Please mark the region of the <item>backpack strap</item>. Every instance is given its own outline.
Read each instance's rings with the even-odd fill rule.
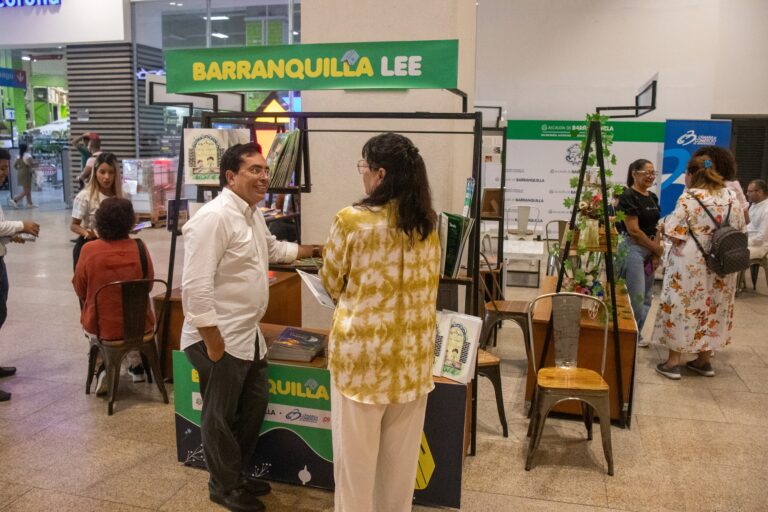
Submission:
[[[147,257],[146,250],[142,241],[142,240],[137,238],[135,241],[137,245],[141,264],[142,270],[142,279],[146,279],[148,272],[148,262]]]
[[[709,256],[705,251],[695,235],[694,235],[692,226],[691,226],[690,222],[686,217],[686,221],[688,225],[689,233],[694,241],[699,250],[706,261]]]

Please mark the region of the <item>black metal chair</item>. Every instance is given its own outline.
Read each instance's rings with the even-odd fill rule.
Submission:
[[[588,440],[592,440],[593,411],[598,412],[603,448],[608,467],[608,475],[614,475],[614,467],[611,440],[610,405],[609,387],[604,378],[608,333],[608,309],[604,302],[594,297],[568,292],[543,294],[531,302],[527,312],[529,327],[531,333],[529,359],[536,378],[528,435],[530,437],[525,469],[531,469],[534,454],[540,443],[545,421],[552,407],[565,400],[579,400],[582,404],[582,409]],[[591,369],[577,367],[577,362],[583,301],[589,301],[596,306],[604,328],[604,339],[600,374]],[[533,315],[537,304],[543,300],[551,301],[551,337],[555,366],[537,368],[533,330]]]
[[[150,298],[149,293],[154,283],[161,283],[167,289],[167,283],[159,279],[139,279],[135,280],[117,281],[101,286],[94,296],[95,306],[96,330],[95,336],[89,336],[91,345],[89,351],[88,374],[86,385],[86,394],[90,394],[90,390],[93,380],[97,353],[101,353],[106,370],[106,376],[108,384],[108,414],[112,416],[114,403],[117,393],[121,362],[127,353],[134,350],[139,351],[147,374],[147,382],[152,383],[152,374],[165,403],[169,403],[167,392],[164,385],[159,365],[159,358],[156,343],[157,327],[162,324],[162,317],[165,313],[164,309],[156,313],[155,327],[149,332],[145,332],[146,317],[150,306]],[[119,292],[123,325],[123,338],[118,340],[103,340],[100,335],[100,300],[109,294]]]

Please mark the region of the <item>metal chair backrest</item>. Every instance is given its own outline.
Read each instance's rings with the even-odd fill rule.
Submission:
[[[537,373],[533,323],[533,317],[536,306],[542,300],[551,300],[552,346],[556,367],[568,368],[577,366],[579,341],[581,329],[582,308],[584,301],[590,301],[598,307],[597,318],[602,319],[603,327],[603,344],[600,374],[604,376],[608,335],[608,308],[602,300],[591,296],[570,292],[542,294],[529,303],[527,310],[531,361],[534,373]]]
[[[545,238],[548,250],[551,252],[552,247],[555,243],[562,244],[565,236],[568,224],[568,220],[551,220],[545,224]],[[557,226],[557,233],[556,238],[553,233],[554,230],[550,227],[554,225]]]
[[[507,233],[516,234],[523,237],[528,235],[529,225],[533,217],[533,229],[531,230],[534,236],[540,220],[540,208],[526,205],[519,205],[511,208],[506,211],[506,216],[505,223],[507,227]],[[516,215],[516,222],[513,221]]]
[[[94,300],[96,327],[96,337],[101,343],[99,301],[101,294],[119,288],[121,313],[123,318],[123,335],[122,339],[124,346],[137,346],[142,344],[144,339],[147,313],[150,306],[150,293],[155,283],[160,283],[167,289],[166,281],[159,279],[138,279],[134,280],[116,281],[104,285],[97,290]],[[152,333],[156,333],[161,322],[165,307],[160,312],[156,312],[155,325]]]

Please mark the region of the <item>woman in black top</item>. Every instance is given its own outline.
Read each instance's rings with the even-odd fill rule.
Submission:
[[[663,251],[659,241],[655,239],[657,224],[660,218],[659,199],[650,189],[655,180],[656,172],[653,164],[644,158],[630,163],[627,180],[627,187],[619,198],[617,209],[625,213],[624,231],[628,252],[624,266],[620,273],[625,279],[638,329],[638,346],[647,347],[649,343],[642,338],[641,332],[652,301],[652,292],[655,270],[658,265]]]

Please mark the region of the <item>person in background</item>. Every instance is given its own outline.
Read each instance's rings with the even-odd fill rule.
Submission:
[[[24,239],[19,236],[22,232],[38,237],[40,228],[38,224],[32,221],[7,221],[0,206],[0,329],[7,318],[7,301],[9,289],[9,282],[4,257],[7,251],[6,246],[7,242],[24,243]],[[0,186],[9,175],[11,155],[6,149],[0,147]],[[0,367],[0,378],[10,377],[16,373],[16,367]],[[0,402],[10,400],[12,394],[0,389]]]
[[[88,150],[91,156],[87,159],[82,171],[78,177],[78,180],[82,187],[83,187],[90,182],[93,172],[97,167],[96,161],[98,156],[102,154],[100,137],[94,132],[88,132]]]
[[[231,510],[265,510],[264,504],[256,497],[270,492],[269,484],[256,478],[251,465],[268,401],[266,344],[258,324],[266,310],[269,299],[268,267],[270,262],[286,262],[319,254],[319,247],[278,241],[269,232],[258,205],[267,193],[270,171],[257,143],[246,143],[229,147],[220,160],[220,183],[223,188],[218,196],[204,205],[182,228],[185,251],[182,284],[182,301],[185,317],[181,338],[181,347],[198,373],[203,402],[201,414],[202,445],[209,474],[209,499]]]
[[[151,256],[142,241],[129,238],[129,234],[135,223],[134,209],[129,199],[115,197],[108,197],[103,200],[95,214],[95,227],[99,234],[99,239],[83,247],[72,280],[73,286],[83,306],[81,312],[81,323],[84,330],[89,336],[94,337],[96,332],[95,299],[96,293],[102,286],[112,282],[137,279],[154,279],[154,271]],[[119,288],[105,290],[99,297],[100,322],[98,331],[102,340],[116,340],[123,339],[123,319]],[[128,371],[134,382],[143,382],[145,372],[138,352],[132,352],[127,355]],[[97,397],[107,393],[107,386],[104,378],[106,373],[102,366],[97,377]],[[154,317],[150,307],[146,314],[145,333],[151,333],[154,327]],[[145,255],[147,268],[145,274],[142,266],[138,244],[141,244]]]
[[[123,197],[122,188],[117,158],[111,153],[100,153],[96,158],[94,164],[96,169],[95,178],[88,183],[87,187],[79,192],[73,200],[72,220],[70,230],[79,236],[73,249],[73,268],[75,268],[83,245],[97,238],[98,234],[94,227],[94,216],[102,201],[109,197]]]
[[[98,140],[100,136],[95,132],[86,132],[81,135],[76,137],[71,137],[69,143],[79,152],[81,159],[81,171],[84,169],[88,160],[92,154],[90,147],[90,143],[91,139]]]
[[[662,246],[656,238],[656,228],[660,218],[659,199],[651,189],[655,181],[656,173],[653,163],[644,159],[638,159],[630,164],[627,179],[627,187],[619,197],[617,209],[625,214],[623,229],[628,250],[625,263],[619,273],[625,280],[638,330],[638,346],[647,347],[650,343],[641,334],[647,315],[652,303],[655,272],[663,252]]]
[[[319,274],[324,286],[337,303],[328,343],[328,366],[331,376],[332,425],[336,512],[390,512],[411,510],[420,444],[428,394],[434,387],[431,370],[433,358],[440,250],[425,163],[418,150],[409,139],[399,134],[387,133],[372,137],[364,146],[356,169],[361,174],[366,197],[336,214],[323,254],[324,262]]]
[[[680,366],[682,353],[697,354],[697,358],[684,364],[690,371],[712,378],[715,374],[711,361],[712,350],[720,350],[730,343],[733,324],[733,306],[737,282],[737,272],[721,277],[710,271],[701,252],[693,238],[694,235],[705,251],[709,250],[715,226],[707,212],[717,219],[726,219],[734,229],[745,230],[744,212],[734,194],[725,187],[725,176],[735,175],[735,161],[730,152],[718,159],[721,169],[703,148],[694,154],[686,167],[686,189],[678,200],[674,210],[664,221],[663,234],[673,243],[665,274],[654,329],[654,339],[669,348],[667,360],[656,366],[656,371],[669,379],[681,379]]]
[[[758,179],[749,183],[747,190],[747,195],[751,204],[749,208],[749,222],[747,226],[748,241],[748,245],[750,253],[750,259],[759,259],[765,257],[768,252],[768,202],[766,199],[768,196],[768,184],[763,180]]]
[[[37,208],[37,205],[33,203],[31,193],[33,174],[33,168],[34,162],[31,154],[28,150],[28,145],[22,142],[19,146],[19,156],[14,165],[17,172],[17,184],[22,187],[22,191],[14,197],[8,197],[8,204],[14,208],[19,208],[22,199],[26,197],[28,208]]]

